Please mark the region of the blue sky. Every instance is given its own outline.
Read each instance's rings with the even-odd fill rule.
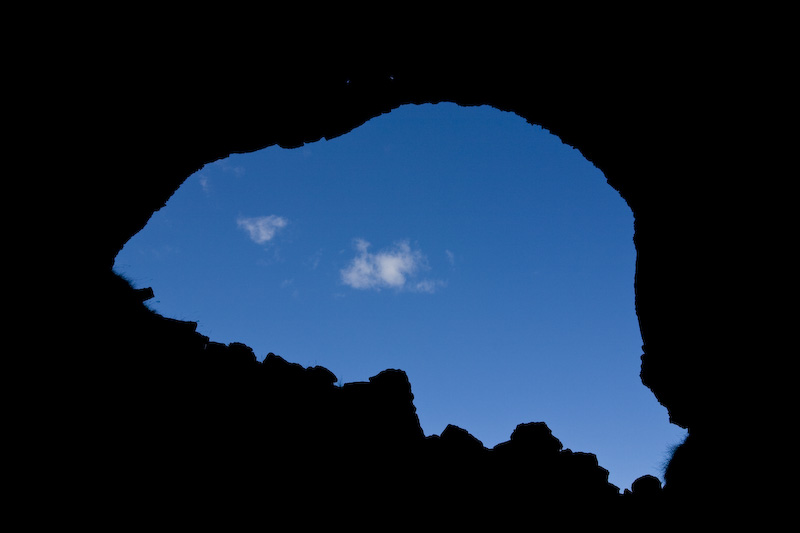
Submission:
[[[148,305],[165,316],[199,322],[198,331],[218,342],[244,342],[262,359],[269,351],[305,366],[324,365],[343,382],[362,381],[389,367],[407,372],[424,432],[439,434],[450,423],[466,429],[489,448],[508,439],[516,424],[544,420],[567,449],[593,453],[621,490],[643,474],[660,475],[667,448],[681,440],[686,431],[668,423],[668,414],[638,378],[642,342],[634,309],[633,213],[599,170],[555,136],[513,114],[483,106],[466,108],[447,103],[405,106],[374,119],[346,135],[289,150],[274,147],[217,161],[194,173],[117,257],[115,267],[138,287],[152,286],[156,296]]]

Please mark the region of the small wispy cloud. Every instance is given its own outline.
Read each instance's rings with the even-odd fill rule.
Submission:
[[[296,299],[300,296],[300,292],[298,288],[295,287],[294,281],[293,277],[289,279],[285,279],[281,282],[280,287],[282,289],[291,291],[291,296]]]
[[[235,165],[231,164],[228,160],[224,159],[222,160],[214,161],[214,165],[220,169],[225,173],[233,173],[236,177],[240,177],[245,174],[246,170],[243,166],[239,165]]]
[[[452,251],[448,250],[445,250],[445,254],[450,265],[453,266],[455,265],[455,256]]]
[[[210,181],[208,177],[203,175],[201,175],[199,179],[199,183],[204,193],[208,194],[210,191]]]
[[[354,244],[358,254],[350,262],[346,268],[340,271],[342,282],[351,288],[365,290],[379,290],[385,288],[400,290],[411,290],[417,292],[434,292],[442,283],[438,281],[428,280],[417,281],[413,279],[418,272],[427,268],[427,260],[420,250],[413,250],[407,241],[398,242],[391,248],[375,253],[369,251],[370,243],[362,239],[356,239]]]
[[[433,293],[440,288],[445,286],[445,282],[440,280],[434,280],[426,279],[421,281],[416,282],[413,286],[413,291],[418,292]]]
[[[285,218],[275,215],[255,217],[239,217],[237,220],[238,227],[246,231],[252,241],[258,244],[263,244],[273,239],[277,231],[286,226],[288,222]]]
[[[322,256],[324,250],[320,249],[315,252],[315,253],[308,257],[306,261],[305,260],[305,265],[311,270],[316,270],[320,263]]]

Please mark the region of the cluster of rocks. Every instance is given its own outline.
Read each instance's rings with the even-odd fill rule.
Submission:
[[[358,520],[390,516],[403,523],[434,519],[496,525],[524,513],[558,514],[569,508],[590,509],[594,521],[600,511],[611,522],[627,519],[662,497],[659,480],[643,478],[623,493],[608,481],[608,471],[601,467],[594,455],[565,449],[544,422],[520,423],[507,441],[489,449],[464,429],[449,424],[439,435],[424,436],[417,416],[411,385],[404,371],[390,368],[363,382],[339,384],[334,374],[321,366],[304,367],[271,353],[260,362],[251,348],[241,343],[220,344],[197,332],[197,323],[165,318],[147,309],[141,301],[152,293],[137,291],[115,276],[116,293],[107,331],[117,339],[126,327],[127,377],[116,381],[104,403],[90,407],[96,410],[108,409],[106,432],[118,431],[118,445],[136,450],[115,473],[132,485],[158,480],[148,494],[190,505],[231,505],[249,512],[256,508],[278,515],[301,513],[305,506],[314,506],[314,513],[344,513]]]

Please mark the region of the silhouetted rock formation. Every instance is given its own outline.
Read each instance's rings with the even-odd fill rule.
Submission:
[[[38,116],[9,129],[37,152],[26,164],[52,161],[55,167],[18,178],[31,189],[13,199],[52,201],[38,204],[20,286],[38,288],[21,302],[25,340],[23,368],[9,374],[19,391],[13,417],[20,443],[19,465],[36,465],[18,491],[84,524],[107,519],[111,524],[197,521],[244,516],[303,523],[356,525],[366,520],[417,526],[426,518],[442,526],[501,522],[517,515],[536,522],[543,516],[648,529],[673,519],[696,520],[697,512],[719,521],[731,512],[759,514],[773,455],[754,418],[775,409],[761,405],[765,377],[743,359],[781,352],[774,346],[787,322],[766,297],[783,278],[781,260],[763,261],[784,249],[767,240],[787,224],[782,206],[758,138],[771,133],[760,117],[783,116],[773,108],[783,67],[740,43],[739,24],[664,22],[629,36],[594,20],[575,34],[554,32],[535,40],[552,22],[543,16],[490,42],[471,33],[428,41],[412,29],[394,32],[381,20],[379,33],[367,33],[371,20],[331,28],[324,34],[272,20],[289,31],[268,45],[263,27],[229,49],[224,39],[187,38],[179,55],[154,35],[106,34],[95,40],[80,31],[81,47],[71,37],[46,50],[17,78],[28,82]],[[303,368],[272,355],[260,364],[247,346],[218,344],[197,332],[195,323],[163,319],[141,304],[149,294],[134,290],[110,272],[116,254],[191,173],[226,155],[277,145],[288,147],[339,135],[402,104],[444,101],[509,110],[559,136],[597,166],[633,209],[637,252],[636,305],[644,341],[641,378],[690,437],[676,452],[661,492],[649,478],[620,495],[592,455],[564,450],[544,425],[520,425],[508,441],[489,451],[462,430],[451,426],[436,438],[424,438],[415,417],[411,390],[403,372],[391,369],[365,382],[337,387],[326,369]],[[220,70],[258,74],[246,83],[218,75]],[[765,218],[741,216],[757,204],[771,206]],[[155,44],[153,54],[138,45],[141,36]],[[753,95],[752,79],[770,94]],[[733,30],[709,38],[710,28]]]

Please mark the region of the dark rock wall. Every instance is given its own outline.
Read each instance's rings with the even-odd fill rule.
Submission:
[[[764,237],[781,210],[756,218],[765,187],[782,187],[759,158],[770,100],[753,94],[745,83],[775,86],[773,66],[733,29],[711,39],[702,26],[645,27],[629,36],[591,23],[577,31],[528,38],[548,24],[515,29],[516,38],[490,39],[483,30],[427,42],[412,31],[362,32],[357,28],[319,33],[306,26],[278,35],[263,31],[228,43],[189,32],[176,48],[144,31],[75,36],[34,58],[23,72],[37,74],[28,91],[39,114],[20,122],[17,139],[41,156],[22,201],[48,190],[47,214],[28,226],[60,235],[45,246],[33,245],[23,266],[37,288],[21,310],[34,353],[16,383],[26,383],[20,401],[33,415],[18,409],[23,447],[42,472],[20,492],[64,504],[66,516],[148,523],[168,509],[173,520],[249,515],[267,522],[283,517],[311,524],[388,522],[413,526],[426,519],[442,526],[513,523],[508,517],[561,516],[564,520],[626,525],[659,513],[682,521],[699,508],[720,519],[740,500],[751,502],[764,470],[732,467],[762,453],[763,441],[751,430],[762,385],[756,366],[740,362],[771,349],[760,332],[778,328],[754,281],[757,259],[770,248]],[[636,304],[643,337],[642,380],[690,436],[670,466],[664,490],[648,477],[621,495],[592,455],[565,450],[543,425],[524,420],[507,442],[489,451],[460,428],[449,427],[436,438],[423,437],[413,407],[412,386],[400,370],[388,370],[366,382],[337,387],[327,369],[301,367],[272,354],[260,364],[246,345],[220,345],[196,332],[192,323],[163,319],[144,308],[143,297],[110,272],[115,255],[192,172],[221,157],[274,145],[289,147],[340,135],[403,104],[445,101],[512,111],[559,136],[597,166],[635,212]]]

